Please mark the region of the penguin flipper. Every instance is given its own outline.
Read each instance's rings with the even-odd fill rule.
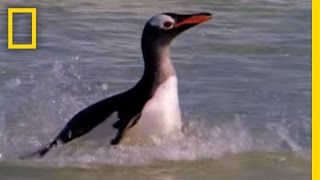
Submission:
[[[60,132],[56,138],[47,145],[39,150],[26,156],[22,156],[21,158],[25,158],[37,156],[42,157],[54,147],[61,143],[64,144],[69,142],[89,132],[109,117],[113,112],[117,111],[119,102],[122,98],[122,94],[119,94],[93,104],[79,112],[68,122]]]

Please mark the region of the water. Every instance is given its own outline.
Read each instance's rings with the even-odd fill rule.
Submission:
[[[235,0],[197,1],[175,0],[156,1],[138,0],[133,1],[69,0],[59,1],[31,0],[27,2],[21,0],[7,1],[0,0],[0,44],[0,179],[100,179],[104,178],[117,179],[131,178],[144,179],[289,179],[311,179],[311,142],[311,5],[309,1],[301,0]],[[18,155],[38,148],[54,136],[72,115],[84,107],[107,96],[123,91],[133,86],[140,77],[143,70],[143,63],[140,50],[140,36],[145,22],[150,16],[163,11],[210,11],[216,16],[213,20],[186,32],[177,38],[172,47],[172,58],[178,74],[180,99],[185,125],[185,138],[169,141],[157,146],[122,146],[110,147],[108,143],[114,133],[112,129],[105,127],[100,127],[98,132],[53,151],[41,160],[17,160]],[[35,6],[38,10],[38,49],[34,51],[20,51],[6,50],[6,7],[22,6]]]

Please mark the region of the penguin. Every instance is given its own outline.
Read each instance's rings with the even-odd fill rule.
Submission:
[[[53,140],[42,148],[35,152],[23,157],[43,156],[49,152],[49,150],[58,145],[67,143],[86,134],[110,117],[112,113],[117,113],[117,119],[112,126],[118,131],[109,144],[116,145],[128,138],[145,138],[166,135],[176,132],[181,132],[182,124],[178,94],[176,73],[170,57],[170,45],[173,39],[186,30],[196,25],[211,19],[212,15],[204,11],[203,13],[189,14],[163,13],[153,16],[147,22],[142,33],[141,46],[145,67],[142,77],[135,86],[126,91],[97,102],[85,108],[72,117]]]

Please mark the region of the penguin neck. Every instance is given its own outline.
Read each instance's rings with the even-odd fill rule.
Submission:
[[[142,38],[142,49],[145,67],[144,71],[143,78],[146,79],[152,80],[157,82],[160,83],[172,76],[176,76],[175,70],[172,63],[170,56],[170,43],[160,43],[146,38]]]

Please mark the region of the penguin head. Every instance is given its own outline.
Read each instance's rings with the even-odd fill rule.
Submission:
[[[146,40],[162,44],[163,45],[169,44],[174,38],[184,31],[194,26],[203,22],[207,21],[212,18],[212,15],[209,13],[183,14],[167,13],[161,13],[163,14],[156,15],[151,18],[146,24],[143,32],[142,39],[146,39]]]

